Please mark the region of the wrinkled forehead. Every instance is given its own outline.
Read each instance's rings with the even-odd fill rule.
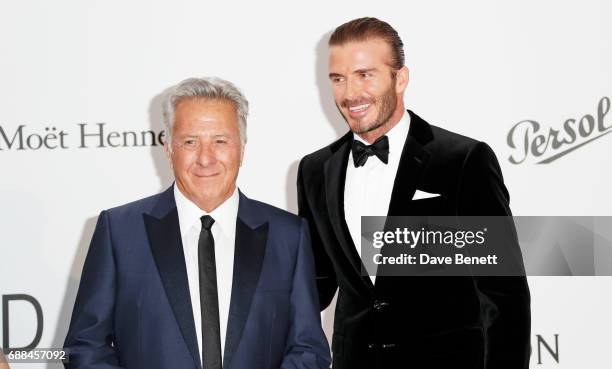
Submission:
[[[193,98],[179,102],[177,106],[173,131],[194,130],[229,130],[233,131],[238,129],[238,121],[237,112],[234,105],[231,101],[219,99],[202,99]]]

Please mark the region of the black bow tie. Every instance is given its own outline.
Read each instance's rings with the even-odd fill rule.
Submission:
[[[351,148],[355,167],[357,168],[363,166],[366,162],[370,156],[376,155],[384,164],[388,164],[389,145],[387,136],[383,136],[378,139],[371,145],[366,145],[358,140],[353,140],[352,143]]]

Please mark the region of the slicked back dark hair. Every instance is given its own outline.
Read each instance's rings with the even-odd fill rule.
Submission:
[[[405,56],[403,48],[403,43],[396,30],[387,23],[376,18],[370,17],[365,17],[352,20],[337,27],[329,38],[328,46],[340,46],[353,41],[359,42],[379,38],[388,44],[391,50],[391,55],[392,59],[389,66],[398,71],[405,65]]]

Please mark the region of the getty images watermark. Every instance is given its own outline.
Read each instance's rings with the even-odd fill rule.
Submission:
[[[413,217],[362,217],[361,257],[363,275],[394,276],[469,276],[581,275],[612,275],[612,217],[510,217],[500,216],[478,217]]]

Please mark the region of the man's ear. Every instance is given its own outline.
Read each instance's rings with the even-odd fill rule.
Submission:
[[[244,153],[246,145],[247,144],[243,144],[241,145],[240,160],[240,165],[239,165],[241,168],[243,161]]]
[[[396,92],[397,94],[401,94],[404,92],[408,85],[409,81],[409,69],[405,66],[404,66],[396,72],[396,80],[395,78],[396,86],[395,84]]]
[[[170,151],[170,147],[169,149],[168,143],[164,143],[163,148],[167,158],[170,164],[171,169],[172,167],[172,154]]]

